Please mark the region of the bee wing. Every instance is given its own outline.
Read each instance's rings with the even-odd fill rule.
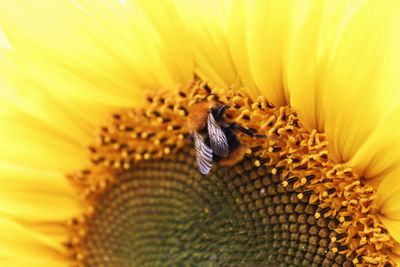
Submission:
[[[208,127],[208,132],[210,139],[210,145],[213,152],[217,155],[221,157],[225,158],[228,156],[229,152],[229,148],[227,139],[225,134],[222,130],[220,126],[216,121],[211,111],[208,115],[207,125]]]
[[[194,135],[194,140],[196,155],[196,161],[199,169],[202,174],[208,174],[211,168],[212,164],[212,160],[213,152],[211,148],[206,145],[203,138],[199,133],[195,132]]]

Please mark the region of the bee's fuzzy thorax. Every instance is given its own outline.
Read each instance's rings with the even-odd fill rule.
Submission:
[[[210,103],[206,102],[202,102],[192,105],[189,109],[189,113],[187,119],[187,126],[190,132],[199,131],[205,128],[206,126],[206,122],[209,110],[211,106]]]

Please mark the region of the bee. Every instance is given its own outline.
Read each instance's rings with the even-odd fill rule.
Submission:
[[[199,170],[202,174],[208,174],[212,166],[212,162],[217,162],[221,165],[229,166],[233,165],[243,159],[246,147],[242,145],[235,133],[236,130],[240,131],[252,137],[267,137],[264,135],[257,135],[252,131],[241,126],[235,123],[228,123],[224,117],[225,111],[231,107],[228,105],[223,105],[215,101],[206,102],[204,98],[201,102],[197,103],[190,107],[187,122],[187,124],[193,138],[196,155],[196,160]],[[213,94],[209,94],[206,98]]]

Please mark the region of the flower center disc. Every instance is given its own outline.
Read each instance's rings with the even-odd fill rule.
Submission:
[[[189,266],[194,264],[198,266],[289,266],[353,266],[343,254],[335,253],[329,249],[331,235],[338,222],[333,219],[322,218],[316,219],[314,215],[318,205],[309,204],[306,196],[300,200],[291,186],[283,187],[279,173],[272,175],[265,166],[254,168],[249,157],[232,167],[218,167],[206,176],[199,173],[191,150],[186,149],[158,160],[139,161],[129,169],[119,173],[115,183],[111,185],[100,196],[93,215],[88,224],[88,232],[83,241],[83,246],[87,253],[84,264],[88,266]]]

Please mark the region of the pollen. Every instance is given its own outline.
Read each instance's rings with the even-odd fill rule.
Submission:
[[[85,214],[68,222],[71,232],[71,239],[66,245],[77,266],[166,266],[199,264],[224,266],[293,264],[297,266],[388,266],[395,265],[388,252],[396,243],[380,221],[375,208],[376,191],[354,173],[350,166],[334,163],[329,158],[326,135],[315,130],[308,132],[301,124],[295,111],[289,106],[275,107],[263,97],[252,99],[238,89],[212,88],[204,82],[196,80],[188,87],[180,89],[176,93],[157,91],[148,95],[146,105],[142,108],[118,110],[112,115],[108,124],[98,129],[96,141],[88,147],[91,163],[87,168],[67,176],[82,196],[87,208]],[[188,109],[200,100],[211,101],[210,96],[221,104],[230,106],[225,115],[227,120],[266,137],[258,139],[237,131],[238,137],[245,148],[244,159],[231,166],[221,166],[216,162],[208,175],[202,175],[197,168],[193,143],[187,125]]]

